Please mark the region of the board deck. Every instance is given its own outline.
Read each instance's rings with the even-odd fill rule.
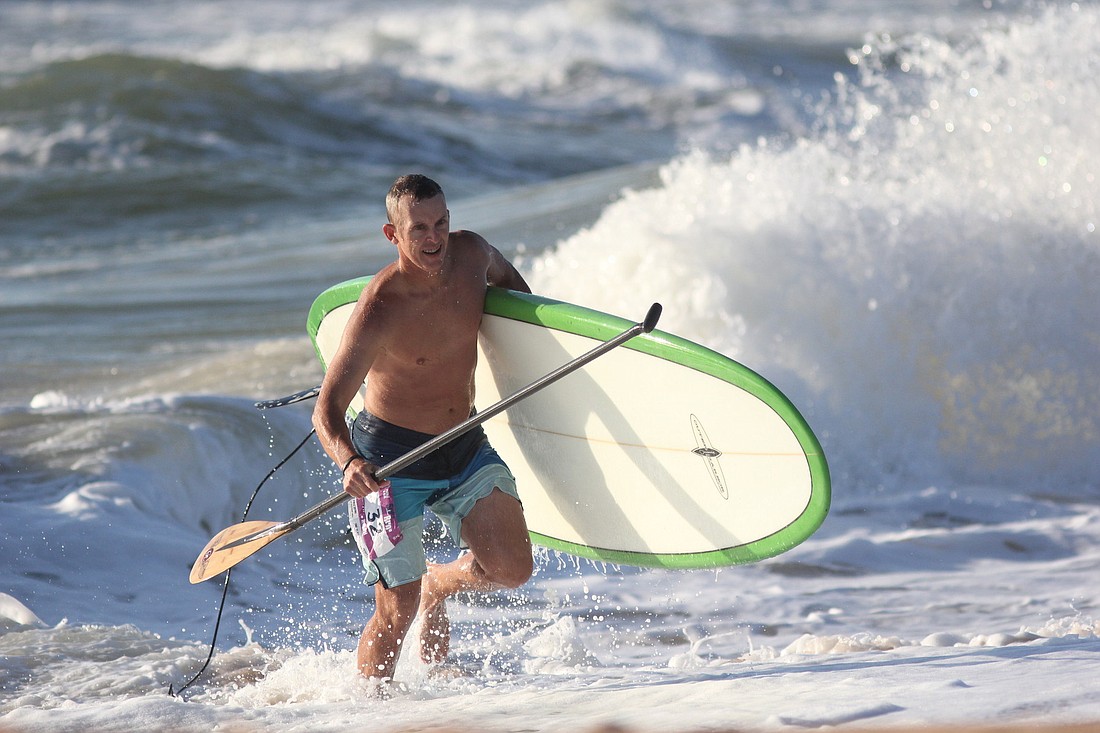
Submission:
[[[750,562],[778,555],[805,540],[823,523],[830,504],[830,480],[825,456],[810,427],[790,401],[763,377],[715,351],[656,329],[635,338],[483,424],[490,440],[515,474],[532,540],[544,546],[594,560],[648,567],[703,568]],[[479,363],[475,376],[478,404],[484,408],[634,325],[625,319],[548,298],[491,288],[487,295],[479,340]],[[309,314],[308,329],[322,363],[326,366],[338,348],[348,317],[369,276],[338,284],[318,296]],[[353,415],[361,409],[363,388],[348,410]]]

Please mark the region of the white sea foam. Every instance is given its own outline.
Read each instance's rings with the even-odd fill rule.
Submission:
[[[816,426],[843,474],[924,474],[946,467],[954,479],[1007,481],[1017,485],[1082,483],[1093,473],[1093,456],[1100,441],[1100,357],[1094,305],[1100,301],[1100,253],[1095,232],[1100,186],[1091,162],[1100,146],[1100,128],[1091,105],[1100,87],[1071,60],[1090,51],[1100,15],[1085,9],[1045,13],[1033,22],[986,34],[960,49],[924,37],[871,48],[859,61],[867,70],[859,87],[839,79],[838,97],[821,108],[819,133],[790,145],[764,140],[727,158],[691,153],[665,167],[659,187],[628,192],[594,224],[529,263],[534,289],[617,313],[635,313],[657,299],[667,308],[662,326],[722,350],[776,380]],[[882,70],[887,60],[908,70],[902,76]]]

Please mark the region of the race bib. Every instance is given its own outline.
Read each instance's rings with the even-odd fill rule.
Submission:
[[[360,550],[372,560],[384,555],[395,547],[403,537],[398,523],[390,486],[385,483],[381,489],[362,498],[358,498],[349,503],[349,509],[352,531]]]

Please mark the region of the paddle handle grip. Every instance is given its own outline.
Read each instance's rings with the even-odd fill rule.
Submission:
[[[317,385],[308,389],[280,398],[255,402],[254,405],[257,409],[264,410],[285,406],[310,399],[317,396],[321,390],[321,385]]]
[[[654,330],[663,311],[663,306],[659,303],[653,303],[648,312],[642,324],[641,323],[644,333],[650,333]]]

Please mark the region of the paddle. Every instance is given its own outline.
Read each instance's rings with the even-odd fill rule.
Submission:
[[[255,521],[245,522],[226,528],[213,537],[197,558],[189,576],[191,583],[199,583],[217,575],[234,566],[275,540],[291,532],[348,500],[349,496],[342,490],[287,522]],[[655,328],[662,311],[661,305],[654,302],[643,321],[542,377],[463,422],[377,470],[374,477],[381,480],[399,471],[515,404],[584,366],[600,356],[642,333],[649,333]]]

